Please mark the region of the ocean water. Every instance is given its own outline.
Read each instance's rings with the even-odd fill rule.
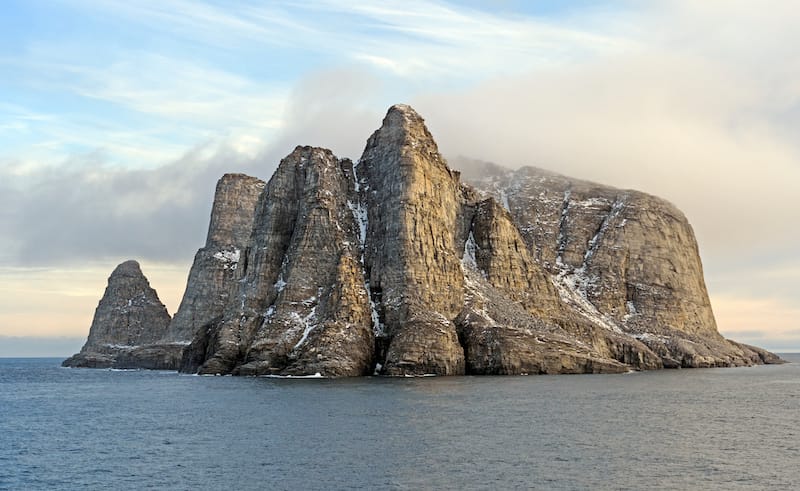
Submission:
[[[169,372],[64,369],[57,359],[0,359],[0,489],[229,489],[537,489],[728,490],[797,489],[800,485],[800,355],[786,355],[794,364],[745,368],[666,371],[611,375],[316,380],[188,376]]]

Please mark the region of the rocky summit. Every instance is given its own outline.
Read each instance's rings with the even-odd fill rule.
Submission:
[[[608,373],[667,368],[741,366],[782,361],[767,351],[726,340],[718,333],[704,281],[696,240],[686,217],[669,202],[640,192],[616,189],[529,167],[511,171],[489,163],[461,160],[464,176],[449,167],[422,119],[410,106],[394,105],[368,141],[359,161],[338,158],[327,148],[299,147],[281,161],[269,182],[239,174],[224,175],[217,186],[206,245],[195,255],[184,298],[171,320],[134,261],[121,264],[112,275],[82,351],[63,363],[68,366],[167,368],[202,374],[355,376],[373,374],[396,376],[414,375]]]

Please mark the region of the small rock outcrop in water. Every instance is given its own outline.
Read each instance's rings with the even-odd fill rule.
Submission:
[[[244,175],[228,174],[218,183],[206,245],[195,256],[183,301],[173,320],[153,322],[147,336],[128,340],[124,323],[111,311],[98,309],[86,347],[64,364],[75,366],[136,366],[212,374],[353,376],[376,373],[396,376],[430,374],[615,373],[638,369],[753,365],[782,361],[770,352],[726,340],[718,333],[708,297],[694,233],[682,213],[663,200],[640,192],[614,189],[532,168],[511,171],[488,163],[464,162],[468,184],[443,160],[421,117],[407,105],[393,106],[356,163],[338,158],[324,148],[298,147],[282,161],[268,183]],[[89,354],[103,362],[87,362]]]
[[[139,356],[131,362],[136,366],[151,365],[142,359],[144,354],[143,348],[159,341],[165,334],[170,322],[170,317],[165,307],[143,274],[137,261],[129,260],[118,265],[109,278],[106,290],[96,310],[87,341],[79,353],[66,360],[63,366],[105,368],[125,365],[134,350],[140,350]],[[174,364],[174,360],[166,360],[163,369]]]

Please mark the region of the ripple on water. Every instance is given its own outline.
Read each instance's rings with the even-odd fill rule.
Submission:
[[[124,488],[340,489],[344,488],[433,489],[537,488],[542,489],[737,489],[792,488],[800,479],[796,466],[799,456],[797,399],[800,394],[800,364],[751,368],[670,371],[612,375],[519,377],[457,377],[402,379],[297,380],[224,377],[188,377],[166,372],[59,369],[57,360],[0,361],[0,489],[108,489],[111,485]]]

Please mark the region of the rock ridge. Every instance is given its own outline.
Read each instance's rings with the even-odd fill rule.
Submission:
[[[155,306],[139,319],[135,337],[109,306],[126,295],[108,294],[130,278],[143,292],[141,270],[126,262],[115,270],[94,319],[86,347],[64,364],[74,366],[133,366],[177,369],[201,374],[355,376],[373,374],[396,376],[479,374],[610,373],[664,368],[734,366],[782,362],[775,354],[727,340],[718,333],[705,285],[698,247],[691,227],[681,211],[662,199],[632,190],[620,190],[529,167],[513,170],[478,161],[463,162],[464,176],[449,167],[422,119],[410,106],[399,104],[389,108],[380,128],[369,137],[360,160],[339,159],[328,149],[300,145],[282,160],[268,182],[240,174],[225,174],[217,185],[206,244],[195,256],[181,305],[173,319],[156,314]],[[131,347],[111,352],[106,348],[124,339]],[[99,361],[86,362],[89,352]]]

